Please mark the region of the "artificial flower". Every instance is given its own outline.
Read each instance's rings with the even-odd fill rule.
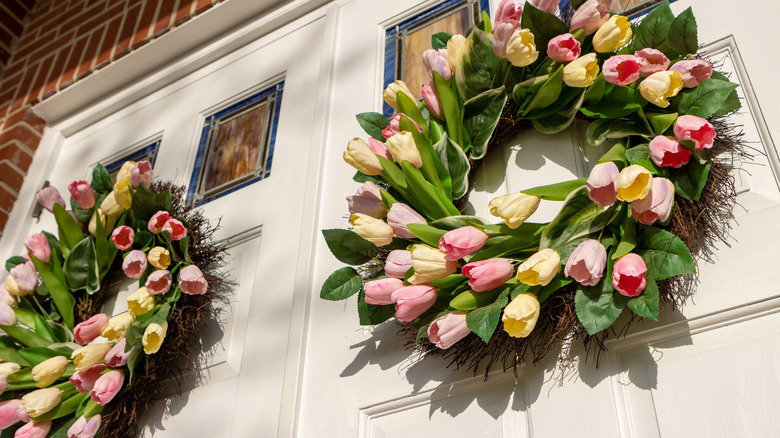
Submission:
[[[95,204],[95,199],[93,191],[90,185],[86,181],[78,180],[69,184],[68,189],[73,199],[80,208],[85,209],[91,209]]]
[[[171,218],[169,213],[165,211],[158,211],[151,217],[148,223],[147,228],[151,233],[156,234],[160,231],[167,221]]]
[[[381,196],[379,187],[371,181],[364,182],[354,195],[346,197],[350,214],[361,213],[378,219],[387,216],[387,210]]]
[[[466,226],[449,231],[442,236],[439,241],[439,249],[445,253],[445,260],[456,261],[465,256],[481,248],[486,242],[488,238],[487,233],[472,226]]]
[[[123,193],[130,193],[132,168],[137,164],[135,161],[125,161],[120,168],[115,177],[113,188],[113,191],[118,194]]]
[[[618,259],[614,265],[612,275],[612,282],[615,289],[624,296],[633,297],[640,295],[644,290],[646,286],[646,276],[647,268],[643,259],[638,255],[633,253],[629,253]]]
[[[45,209],[52,213],[54,204],[58,204],[64,207],[66,206],[65,202],[59,192],[55,187],[51,186],[47,186],[37,192],[35,196],[39,204]]]
[[[548,42],[547,53],[548,57],[557,62],[563,63],[573,61],[579,57],[581,53],[581,44],[572,34],[566,33],[553,38]]]
[[[407,131],[401,131],[386,140],[386,146],[393,157],[399,164],[404,161],[408,161],[413,165],[418,168],[422,166],[422,160],[418,149],[415,143],[412,133]]]
[[[167,270],[157,270],[150,274],[144,286],[148,292],[154,295],[163,294],[168,292],[172,283],[172,274]]]
[[[705,119],[694,115],[684,115],[677,118],[673,130],[676,137],[681,141],[689,140],[693,142],[696,149],[709,149],[713,146],[714,140],[716,136],[716,132],[712,124]]]
[[[382,95],[385,102],[397,111],[398,110],[397,99],[397,94],[400,92],[404,93],[410,100],[414,101],[413,95],[407,86],[404,82],[400,80],[396,80],[396,81],[388,85],[386,89],[384,90]]]
[[[382,157],[388,160],[392,161],[392,156],[388,150],[384,142],[378,140],[370,136],[368,140],[368,145],[370,149],[374,154]]]
[[[124,374],[122,370],[114,369],[102,375],[96,380],[90,394],[90,398],[101,406],[104,406],[112,400],[120,390],[124,382]]]
[[[92,236],[96,236],[97,232],[97,223],[98,217],[104,228],[107,222],[107,217],[101,208],[97,208],[91,217],[88,226],[88,231]]]
[[[105,355],[111,348],[110,344],[103,343],[99,344],[88,344],[76,350],[71,354],[71,358],[78,371],[84,371],[99,363],[103,360]]]
[[[55,388],[46,388],[33,391],[26,394],[21,398],[21,403],[28,414],[32,417],[38,417],[51,410],[60,403],[62,395],[62,390]]]
[[[139,250],[132,250],[125,257],[122,264],[122,269],[126,276],[137,279],[143,275],[147,267],[147,258],[145,253]]]
[[[11,399],[13,400],[0,401],[0,430],[3,430],[20,421],[18,413],[19,408],[22,407],[21,400],[17,399]]]
[[[200,269],[195,265],[187,265],[179,271],[178,282],[179,287],[183,293],[190,295],[202,295],[207,292],[208,283]]]
[[[407,280],[412,284],[420,284],[446,277],[456,272],[457,268],[457,262],[447,260],[445,253],[435,248],[422,244],[412,245],[411,254],[411,263],[415,273]]]
[[[12,306],[5,301],[0,299],[0,325],[9,325],[11,326],[16,325],[16,314]]]
[[[622,170],[619,174],[616,184],[617,190],[617,199],[628,202],[632,202],[643,198],[647,196],[652,186],[652,174],[646,169],[639,165],[630,165]]]
[[[431,323],[428,328],[428,335],[430,342],[440,349],[447,349],[468,335],[471,331],[468,327],[466,321],[467,312],[462,312],[453,312],[438,318]]]
[[[45,234],[41,233],[37,233],[27,237],[24,241],[24,244],[29,253],[30,253],[43,263],[48,263],[51,257],[51,249]]]
[[[161,230],[168,233],[172,241],[178,241],[182,239],[187,236],[187,230],[180,220],[171,217],[168,221],[166,221]]]
[[[503,218],[509,227],[514,229],[518,227],[534,213],[538,207],[541,199],[540,197],[525,194],[521,192],[517,192],[498,197],[491,200],[489,204],[489,208],[491,215]]]
[[[127,312],[111,317],[108,322],[101,331],[101,335],[111,341],[115,341],[124,337],[125,334],[134,321],[133,315]]]
[[[32,261],[27,261],[27,262],[14,266],[10,271],[6,281],[5,286],[8,292],[16,296],[25,296],[33,293],[38,288],[38,274]]]
[[[14,434],[14,438],[43,438],[47,437],[50,431],[52,423],[51,421],[31,421],[16,430]]]
[[[149,188],[153,177],[152,164],[148,161],[139,161],[131,168],[130,177],[130,184],[133,189],[137,189],[141,184]]]
[[[123,225],[114,229],[111,235],[112,240],[116,248],[120,250],[125,250],[129,249],[132,245],[134,239],[135,233],[134,229],[128,226]]]
[[[545,286],[550,283],[557,273],[560,266],[560,256],[558,252],[551,248],[547,248],[539,251],[531,256],[518,267],[516,278],[521,282],[533,286],[538,285]]]
[[[610,17],[608,6],[599,0],[588,0],[579,7],[574,13],[571,20],[571,30],[584,28],[587,36],[597,31]]]
[[[508,42],[506,48],[506,57],[514,67],[524,67],[533,63],[538,57],[539,53],[536,48],[534,36],[528,29],[515,29]]]
[[[449,56],[446,49],[428,49],[423,52],[422,57],[423,65],[426,70],[428,78],[432,78],[432,72],[434,71],[438,73],[444,80],[449,81],[452,75],[452,71],[449,64]]]
[[[381,220],[359,213],[350,215],[350,222],[355,233],[379,247],[388,244],[392,241],[394,235],[393,230],[388,224]]]
[[[151,265],[158,269],[166,269],[170,265],[171,259],[170,252],[166,249],[160,246],[156,246],[151,249],[147,255],[147,259]]]
[[[167,320],[161,325],[156,323],[152,323],[146,328],[142,337],[142,342],[145,354],[154,354],[159,350],[166,336],[168,325]]]
[[[430,285],[426,284],[418,284],[398,289],[391,294],[391,300],[395,303],[396,317],[399,321],[408,322],[412,321],[421,315],[433,305],[436,299],[436,289]]]
[[[421,87],[421,93],[427,107],[431,115],[441,120],[444,120],[444,113],[442,105],[438,98],[434,87],[429,84],[423,84]]]
[[[33,379],[36,383],[36,387],[41,388],[49,386],[62,376],[68,367],[69,362],[67,358],[63,356],[54,356],[39,363],[32,368],[31,372]]]
[[[576,249],[572,252],[566,264],[564,271],[564,276],[573,278],[579,283],[585,286],[594,286],[600,281],[604,273],[607,261],[607,253],[605,247],[598,240],[590,239],[579,244]]]
[[[20,369],[20,365],[14,362],[3,362],[1,363],[0,364],[0,375],[6,375],[6,376],[14,373]]]
[[[466,264],[462,269],[462,275],[469,278],[469,287],[476,292],[490,291],[499,287],[506,283],[513,275],[513,266],[509,260],[504,258],[492,258]]]
[[[517,21],[510,21],[502,21],[494,27],[492,37],[492,50],[495,55],[501,58],[507,58],[507,47],[510,39],[515,31],[520,28],[520,23]]]
[[[710,78],[713,71],[713,67],[709,61],[702,59],[693,59],[691,60],[683,60],[678,62],[671,66],[670,70],[678,71],[681,75],[684,88],[694,88],[697,86],[703,81]]]
[[[640,75],[645,78],[657,72],[665,71],[668,67],[670,63],[669,59],[665,55],[664,53],[659,50],[652,48],[645,48],[635,52],[635,56],[643,60],[643,64],[640,70]]]
[[[410,239],[417,238],[407,227],[410,224],[427,224],[425,218],[420,215],[407,205],[396,201],[391,207],[387,214],[387,223],[396,235]]]
[[[151,310],[155,307],[155,299],[153,295],[149,293],[145,287],[141,287],[127,297],[128,310],[131,315],[138,316],[143,314]]]
[[[365,300],[367,304],[376,305],[386,305],[394,303],[394,302],[391,298],[392,293],[405,286],[402,280],[397,278],[385,278],[383,279],[375,280],[366,282],[364,286],[365,296]]]
[[[613,15],[596,31],[593,37],[593,45],[596,52],[603,53],[613,52],[627,44],[631,39],[632,35],[631,24],[627,17],[619,15]]]
[[[82,322],[75,326],[73,332],[76,343],[83,346],[91,342],[99,336],[100,336],[101,331],[108,323],[109,319],[107,315],[102,313],[94,315],[87,320]]]
[[[560,0],[528,0],[529,3],[538,9],[542,11],[546,12],[550,14],[554,14],[557,9]]]
[[[564,67],[563,74],[563,80],[569,87],[581,88],[590,86],[598,76],[599,72],[599,67],[597,58],[595,53],[590,53],[580,57],[569,63]]]
[[[631,211],[634,218],[645,225],[651,225],[657,221],[665,222],[670,216],[674,200],[674,194],[675,190],[674,185],[671,181],[665,178],[655,177],[653,180],[652,187],[649,193],[645,198],[631,202]]]
[[[97,433],[100,428],[101,422],[101,415],[95,415],[87,419],[83,416],[80,416],[70,427],[67,432],[67,438],[93,438]]]
[[[104,361],[107,367],[118,368],[126,365],[127,361],[129,357],[133,350],[126,351],[126,338],[122,338],[105,354]]]
[[[346,150],[343,154],[343,158],[345,162],[364,174],[372,176],[379,175],[382,171],[382,166],[378,158],[365,142],[359,138],[355,138],[349,142]]]
[[[659,135],[653,138],[649,143],[650,158],[655,164],[661,167],[665,167],[680,168],[689,162],[692,152],[686,148],[678,141],[671,137]]]
[[[83,393],[91,391],[96,381],[100,376],[106,367],[104,364],[96,364],[84,370],[77,370],[69,379],[70,383],[74,385],[78,392]]]
[[[644,98],[658,107],[665,108],[669,106],[668,99],[677,95],[682,88],[683,85],[680,73],[676,71],[660,71],[649,76],[639,84],[639,89],[640,93]]]
[[[616,201],[617,189],[616,183],[620,172],[614,162],[610,162],[599,163],[595,165],[591,171],[586,184],[589,197],[595,204],[604,207],[609,207]]]
[[[107,217],[116,217],[129,208],[130,204],[127,200],[129,199],[123,194],[112,191],[104,198],[101,204],[100,209]]]
[[[499,4],[495,13],[493,25],[494,30],[501,23],[508,21],[519,21],[522,13],[522,6],[516,6],[513,0],[502,0]]]
[[[393,278],[403,279],[406,273],[411,266],[411,252],[406,250],[393,250],[386,257],[384,270],[386,276]]]
[[[615,55],[605,61],[603,67],[603,75],[606,81],[610,83],[623,86],[632,84],[640,77],[640,73],[643,63],[642,59],[632,55]]]
[[[513,299],[504,309],[502,319],[504,329],[511,337],[523,338],[528,336],[534,328],[537,322],[540,312],[540,303],[534,294],[530,293],[522,293]]]
[[[467,43],[466,38],[462,35],[456,34],[451,37],[447,43],[448,58],[451,70],[454,74],[459,69],[461,64],[463,55],[466,49]]]

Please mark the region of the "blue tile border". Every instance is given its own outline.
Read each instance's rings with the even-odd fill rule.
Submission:
[[[275,84],[220,110],[211,114],[205,118],[201,130],[201,134],[194,166],[188,189],[187,202],[196,205],[201,205],[229,194],[270,176],[273,156],[274,151],[281,104],[284,88],[284,80]],[[270,125],[267,132],[263,137],[265,145],[261,153],[265,153],[266,158],[260,169],[246,179],[224,189],[200,198],[198,191],[210,138],[212,128],[216,122],[223,118],[268,98]]]
[[[156,161],[157,155],[163,138],[159,137],[147,145],[142,147],[127,154],[104,165],[104,166],[109,174],[113,172],[118,171],[122,164],[127,161],[138,161],[152,153],[150,162],[151,162],[153,168]]]

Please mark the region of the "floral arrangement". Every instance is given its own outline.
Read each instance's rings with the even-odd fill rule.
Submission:
[[[58,236],[44,231],[25,238],[26,253],[6,260],[8,275],[0,291],[0,327],[6,335],[0,338],[0,429],[17,437],[87,437],[131,434],[138,412],[170,374],[171,366],[156,363],[153,356],[164,355],[167,362],[192,361],[191,333],[181,333],[185,326],[200,326],[213,294],[210,284],[220,293],[222,283],[211,261],[220,262],[222,248],[206,242],[212,231],[199,214],[183,216],[180,197],[152,180],[152,167],[148,161],[124,162],[113,183],[106,169],[98,164],[93,170],[91,183],[76,180],[69,185],[70,211],[55,187],[46,187],[35,195],[39,203],[56,217]],[[128,311],[111,316],[98,312],[106,287],[124,277],[138,281],[138,289],[126,298]],[[167,341],[173,332],[175,340]]]
[[[690,248],[699,236],[712,237],[717,221],[730,214],[730,209],[703,222],[703,211],[733,206],[733,184],[724,166],[712,158],[712,146],[739,146],[739,139],[720,118],[740,108],[735,85],[698,55],[697,24],[690,8],[675,17],[667,3],[660,4],[637,25],[624,16],[611,14],[599,0],[575,1],[559,9],[558,1],[534,1],[521,6],[502,0],[491,24],[488,15],[464,36],[437,32],[422,61],[430,76],[418,102],[402,80],[391,83],[383,93],[384,100],[397,111],[389,120],[377,113],[362,113],[356,117],[370,138],[350,140],[342,157],[359,172],[353,178],[363,186],[348,201],[352,230],[323,230],[328,247],[337,259],[351,266],[336,270],[322,285],[321,298],[340,301],[357,294],[360,324],[374,326],[395,316],[412,342],[428,351],[458,350],[452,362],[477,369],[481,362],[504,358],[504,368],[518,364],[529,350],[538,361],[555,342],[583,333],[587,342],[607,334],[621,314],[630,312],[631,320],[658,318],[660,300],[678,302],[686,297],[678,280],[697,271]],[[587,141],[596,147],[608,140],[613,147],[596,162],[588,178],[531,188],[492,199],[488,209],[504,222],[496,224],[463,214],[472,169],[498,139],[509,137],[529,124],[541,133],[556,133],[568,128],[576,116],[588,121]],[[527,222],[542,200],[561,202],[559,214],[549,223]]]

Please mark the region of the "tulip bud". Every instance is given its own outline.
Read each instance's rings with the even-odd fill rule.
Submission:
[[[41,388],[49,386],[62,376],[68,367],[69,362],[67,358],[63,356],[55,356],[41,362],[33,367],[31,373],[33,378],[36,383],[36,387]]]
[[[466,49],[467,43],[466,39],[463,35],[455,34],[449,40],[447,44],[447,50],[450,67],[453,73],[455,73],[461,64],[463,55]]]
[[[554,14],[556,11],[560,0],[528,0],[529,3],[538,9],[547,13]]]
[[[513,0],[502,0],[499,5],[495,13],[494,21],[493,26],[494,29],[498,27],[500,23],[510,20],[518,21],[521,17],[522,11],[522,6],[516,6]]]
[[[427,224],[427,221],[420,215],[407,205],[396,201],[391,207],[387,215],[387,220],[388,224],[396,235],[410,239],[417,238],[414,234],[408,230],[407,225],[412,224]]]
[[[691,60],[685,60],[675,63],[669,70],[678,71],[681,75],[684,88],[693,88],[699,85],[700,82],[711,77],[713,70],[712,65],[707,60],[701,59],[695,59]]]
[[[361,213],[378,219],[386,216],[387,210],[382,200],[379,187],[371,181],[367,181],[359,188],[355,195],[347,197],[348,206],[350,214]]]
[[[160,230],[171,218],[168,212],[164,211],[158,211],[151,217],[148,223],[147,227],[150,232],[157,235]]]
[[[28,423],[16,430],[14,434],[14,438],[43,438],[47,437],[50,431],[52,423],[51,421],[33,421]]]
[[[647,196],[652,186],[652,181],[653,177],[649,171],[640,165],[630,165],[622,170],[619,175],[616,183],[617,189],[617,199],[628,202],[632,202],[636,200],[641,199]]]
[[[103,212],[101,208],[97,208],[93,214],[88,225],[88,231],[92,236],[96,236],[97,230],[97,219],[99,215],[99,217],[102,225],[105,227],[107,222],[107,215]]]
[[[587,189],[589,197],[595,204],[604,207],[610,207],[616,200],[617,190],[616,183],[619,175],[619,171],[615,163],[611,161],[597,164],[592,169],[587,182]]]
[[[130,278],[140,278],[146,270],[147,266],[147,257],[141,250],[133,250],[125,256],[122,266],[123,272]]]
[[[571,30],[584,28],[587,36],[597,31],[610,17],[608,6],[597,0],[588,0],[579,7],[574,13],[571,20]]]
[[[534,35],[527,29],[515,29],[508,42],[506,49],[506,57],[514,67],[524,67],[533,63],[537,59],[539,54],[535,45]]]
[[[36,193],[35,197],[38,202],[42,207],[52,213],[54,204],[58,204],[64,207],[66,206],[65,202],[56,188],[52,186],[47,186],[42,189]]]
[[[157,270],[150,274],[144,286],[148,292],[154,295],[163,294],[167,293],[170,289],[172,282],[172,274],[167,270]]]
[[[465,256],[479,249],[484,245],[488,238],[486,233],[472,226],[466,226],[453,230],[449,231],[442,236],[439,241],[439,249],[445,253],[445,259],[451,261],[456,261]]]
[[[679,168],[688,163],[692,154],[691,151],[686,148],[678,141],[672,137],[662,136],[656,136],[649,144],[650,158],[655,164],[661,167],[666,167]]]
[[[665,71],[669,65],[670,61],[662,51],[652,48],[646,48],[635,52],[635,56],[643,60],[642,63],[643,64],[640,70],[640,75],[645,78],[657,72]]]
[[[98,364],[81,371],[77,370],[69,379],[70,383],[74,385],[78,392],[83,393],[91,391],[96,381],[100,376],[102,372],[107,366],[102,364]]]
[[[513,267],[510,261],[504,258],[492,258],[490,259],[469,263],[462,267],[462,274],[469,278],[469,287],[476,292],[480,292],[489,291],[500,287],[513,277]]]
[[[677,95],[682,88],[682,79],[680,73],[676,71],[663,71],[652,74],[639,84],[639,89],[640,93],[645,99],[659,107],[664,108],[668,107],[669,103],[668,99]]]
[[[62,390],[55,388],[46,388],[33,391],[26,394],[21,398],[21,403],[28,414],[32,417],[38,417],[51,410],[60,403],[62,395]]]
[[[688,140],[693,141],[696,149],[708,149],[712,147],[716,134],[714,127],[705,119],[691,115],[684,115],[677,118],[673,130],[676,137],[681,141]]]
[[[28,261],[17,265],[11,269],[9,275],[6,279],[5,286],[8,292],[16,296],[25,296],[31,294],[37,289],[39,281],[37,271],[32,261]]]
[[[139,185],[143,185],[149,188],[153,177],[152,164],[148,161],[142,161],[137,163],[131,168],[130,179],[130,184],[133,189],[138,189]]]
[[[381,220],[363,214],[358,213],[351,215],[350,220],[355,233],[379,247],[390,243],[393,238],[393,229],[386,223]]]
[[[23,409],[22,405],[20,400],[15,399],[0,402],[0,430],[5,429],[20,421],[18,413],[17,413],[20,407]]]
[[[413,245],[411,252],[411,263],[415,273],[407,280],[412,284],[419,284],[428,282],[446,277],[456,272],[457,268],[457,261],[448,261],[444,252],[423,244]]]
[[[113,187],[113,191],[119,193],[127,190],[129,194],[129,188],[131,184],[131,177],[132,169],[137,163],[133,161],[125,161],[122,165],[117,173],[115,177],[115,182]]]
[[[200,269],[195,265],[187,265],[179,271],[178,280],[179,287],[183,293],[190,295],[202,295],[206,293],[208,287],[208,283]]]
[[[421,93],[428,109],[431,115],[441,120],[444,120],[443,108],[433,87],[429,84],[425,84],[421,86]]]
[[[674,200],[674,184],[666,178],[655,177],[653,181],[652,187],[649,194],[645,198],[631,202],[631,209],[633,217],[645,225],[651,225],[657,221],[665,222],[670,216]]]
[[[80,416],[70,427],[67,432],[67,438],[93,438],[97,433],[101,424],[101,415],[95,415],[87,419],[83,416]]]
[[[382,134],[385,139],[388,139],[394,135],[400,133],[400,121],[402,116],[406,115],[402,113],[395,113],[389,120],[388,126],[382,130]],[[418,124],[410,119],[417,128],[421,130]]]
[[[423,64],[427,73],[427,78],[432,78],[432,72],[436,71],[444,80],[449,81],[451,77],[452,73],[449,63],[449,57],[446,49],[440,49],[436,50],[432,49],[428,49],[422,54]]]
[[[418,168],[422,166],[422,160],[414,140],[412,133],[406,131],[402,131],[387,139],[386,143],[385,143],[390,153],[399,164],[404,161],[408,161],[416,167]]]
[[[355,138],[349,142],[346,150],[343,155],[343,160],[367,176],[379,175],[382,171],[382,166],[375,154],[364,141],[359,138]]]
[[[131,315],[138,316],[143,314],[151,310],[155,307],[155,297],[147,291],[145,287],[141,287],[127,297],[128,310]]]
[[[560,256],[556,250],[549,248],[541,250],[534,254],[519,266],[516,278],[521,282],[533,286],[538,285],[545,286],[550,283],[557,273],[560,266]]]
[[[409,99],[414,100],[413,94],[411,92],[403,81],[398,80],[386,86],[388,87],[383,91],[383,99],[393,108],[397,111],[398,110],[397,101],[396,102],[398,92],[403,92]]]
[[[0,301],[4,302],[10,306],[17,306],[17,299],[15,295],[10,294],[6,288],[5,283],[0,283]]]
[[[430,308],[435,303],[437,290],[428,284],[421,284],[401,288],[392,293],[391,300],[396,303],[396,317],[399,321],[410,322],[417,318]]]
[[[391,161],[393,160],[392,156],[387,149],[385,143],[378,140],[370,136],[368,140],[368,145],[371,150],[374,154],[385,158]],[[383,134],[384,136],[384,129]]]
[[[529,336],[536,324],[540,313],[540,304],[536,296],[531,293],[522,293],[513,299],[504,309],[502,320],[504,329],[511,337],[523,338]]]
[[[0,375],[6,375],[6,376],[14,373],[20,369],[21,368],[19,364],[12,362],[4,362],[0,363]]]
[[[102,313],[91,316],[93,317],[76,325],[73,331],[75,340],[78,344],[82,346],[91,342],[99,336],[103,328],[108,324],[109,320],[108,316]]]
[[[603,245],[597,240],[591,239],[583,242],[572,252],[565,266],[564,273],[566,277],[571,277],[584,286],[594,286],[600,281],[604,273],[607,261],[607,252]]]
[[[68,187],[72,197],[79,207],[86,209],[92,208],[95,204],[95,200],[93,191],[90,185],[86,181],[81,180],[77,181],[73,181]]]
[[[31,253],[38,259],[44,263],[48,263],[51,256],[51,250],[46,236],[42,233],[37,233],[27,237],[24,241],[24,244],[27,250]]]
[[[468,327],[466,321],[467,312],[452,312],[435,320],[429,325],[428,332],[429,340],[437,347],[441,349],[447,349],[468,335],[471,331]]]
[[[0,324],[5,325],[10,325],[12,326],[16,324],[16,315],[12,307],[5,301],[0,300]]]
[[[21,403],[20,399],[20,403],[17,409],[17,413],[19,420],[25,423],[30,423],[31,419],[30,415]]]
[[[385,273],[388,277],[402,279],[404,278],[405,274],[411,266],[411,252],[406,250],[393,250],[388,255],[385,261]]]
[[[129,351],[125,351],[126,343],[126,338],[122,338],[109,350],[104,359],[106,365],[113,368],[118,368],[126,365],[128,359],[130,354],[132,353],[132,349]]]
[[[536,196],[528,195],[520,192],[516,192],[498,197],[490,201],[489,205],[490,213],[505,220],[506,224],[513,229],[517,228],[535,212],[539,205],[541,198]]]
[[[124,250],[129,249],[132,245],[134,239],[135,231],[131,227],[123,225],[114,229],[111,236],[114,244],[116,248],[120,250]]]
[[[613,15],[595,32],[593,39],[593,45],[596,52],[602,53],[613,52],[626,45],[631,39],[632,35],[631,24],[627,17],[619,15]]]
[[[171,261],[170,252],[166,249],[162,247],[156,246],[149,251],[147,258],[149,262],[153,266],[158,269],[165,269],[169,266]]]
[[[599,67],[597,58],[595,53],[589,53],[576,59],[565,66],[563,72],[563,80],[569,87],[581,88],[590,86],[598,76],[599,72]]]
[[[632,55],[615,55],[605,61],[603,67],[603,74],[606,81],[613,84],[620,85],[629,85],[634,82],[640,77],[640,73],[643,63],[642,59]]]
[[[123,337],[134,321],[134,317],[129,313],[122,313],[111,318],[101,331],[101,335],[111,341],[115,341]]]
[[[154,354],[160,349],[161,345],[165,338],[167,331],[168,325],[167,321],[162,324],[152,323],[145,329],[142,339],[145,354]]]
[[[613,266],[612,279],[613,286],[620,294],[630,297],[635,297],[642,293],[646,286],[646,276],[647,268],[643,259],[638,255],[633,253],[629,253],[617,260]]]
[[[492,43],[492,50],[495,55],[501,58],[507,58],[506,52],[509,41],[516,29],[520,29],[520,23],[517,21],[511,20],[501,22],[493,28]]]
[[[581,53],[581,46],[579,41],[575,39],[573,35],[568,33],[553,37],[548,43],[547,54],[552,60],[563,63],[573,61],[579,57]]]
[[[124,381],[124,376],[123,371],[115,369],[101,375],[96,381],[90,394],[90,398],[101,406],[104,406],[112,400],[119,391],[120,391]]]
[[[182,239],[187,236],[187,230],[185,226],[179,220],[171,218],[162,226],[162,231],[166,232],[169,234],[171,241],[178,241]]]
[[[365,296],[365,303],[373,305],[384,305],[393,304],[394,302],[391,298],[392,293],[405,286],[401,279],[393,278],[385,278],[366,282],[364,286]]]

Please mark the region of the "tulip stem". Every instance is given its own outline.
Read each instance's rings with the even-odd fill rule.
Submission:
[[[48,312],[46,312],[38,301],[34,294],[32,294],[29,296],[33,299],[32,300],[41,312],[41,316],[45,316],[48,315]]]
[[[652,136],[655,132],[655,131],[649,122],[641,106],[638,110],[638,114],[640,115],[646,126],[650,135]]]

